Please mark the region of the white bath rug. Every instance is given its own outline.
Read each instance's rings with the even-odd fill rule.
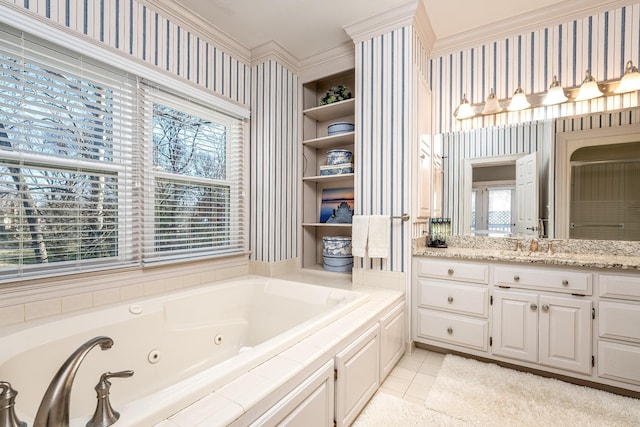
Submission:
[[[424,404],[429,408],[472,423],[477,426],[487,427],[500,426],[576,426],[587,427],[640,426],[640,400],[621,396],[598,390],[500,367],[494,364],[486,363],[447,354]]]
[[[378,391],[371,400],[351,427],[466,427],[471,427],[472,425],[465,422],[431,410],[420,404],[410,402],[382,391]]]

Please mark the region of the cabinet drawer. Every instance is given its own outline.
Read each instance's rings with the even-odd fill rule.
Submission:
[[[640,305],[636,304],[601,301],[599,304],[599,336],[603,337],[631,341],[640,343]]]
[[[418,279],[418,304],[423,307],[432,308],[472,315],[481,316],[486,318],[488,314],[488,288],[482,285],[478,286],[470,285],[457,284],[434,280],[424,279]]]
[[[599,275],[599,290],[600,296],[636,300],[640,300],[640,275],[636,276],[610,275],[605,274]]]
[[[452,261],[445,259],[440,260],[430,259],[420,259],[418,262],[418,276],[431,277],[446,279],[453,279],[463,281],[468,281],[482,283],[488,283],[488,265]]]
[[[586,273],[538,268],[498,267],[495,270],[495,279],[496,285],[501,285],[522,288],[527,288],[547,290],[568,293],[574,293],[584,295],[591,295],[593,278],[591,273]]]
[[[418,309],[418,335],[423,338],[432,339],[475,349],[486,351],[488,342],[488,321],[479,319],[468,318],[451,314],[425,309]]]
[[[603,341],[599,341],[598,346],[598,376],[633,384],[640,384],[640,346]]]

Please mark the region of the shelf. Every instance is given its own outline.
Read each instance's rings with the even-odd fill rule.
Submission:
[[[320,176],[316,176],[302,177],[303,181],[316,182],[325,182],[338,181],[345,180],[350,178],[353,179],[355,174],[349,172],[348,174],[326,175]]]
[[[355,132],[352,131],[335,135],[317,138],[303,141],[303,145],[313,148],[318,149],[327,149],[341,146],[354,143]]]
[[[355,97],[347,100],[341,101],[334,103],[311,108],[303,111],[304,115],[316,121],[325,121],[346,116],[354,115],[355,107]]]
[[[303,223],[302,225],[306,227],[340,227],[351,228],[353,224],[349,223]]]

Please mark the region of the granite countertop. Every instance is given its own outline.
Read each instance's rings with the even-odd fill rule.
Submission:
[[[640,271],[640,242],[630,242],[610,241],[538,239],[538,251],[529,251],[531,239],[517,238],[503,238],[452,236],[448,241],[448,248],[427,248],[425,238],[414,239],[413,246],[413,255],[461,259],[462,260],[480,260],[581,267]],[[515,251],[517,240],[521,243],[521,251]],[[553,253],[548,253],[548,242],[552,243]]]

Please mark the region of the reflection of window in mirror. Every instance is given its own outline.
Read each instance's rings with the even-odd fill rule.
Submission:
[[[640,187],[638,183],[640,176],[640,142],[618,144],[598,145],[580,148],[572,153],[570,159],[571,172],[569,234],[569,238],[586,239],[619,240],[640,240]]]
[[[472,212],[471,219],[471,224],[472,232],[477,235],[507,236],[512,234],[513,230],[513,215],[515,208],[515,182],[511,181],[504,181],[502,182],[495,182],[475,183],[472,192],[471,208]]]

